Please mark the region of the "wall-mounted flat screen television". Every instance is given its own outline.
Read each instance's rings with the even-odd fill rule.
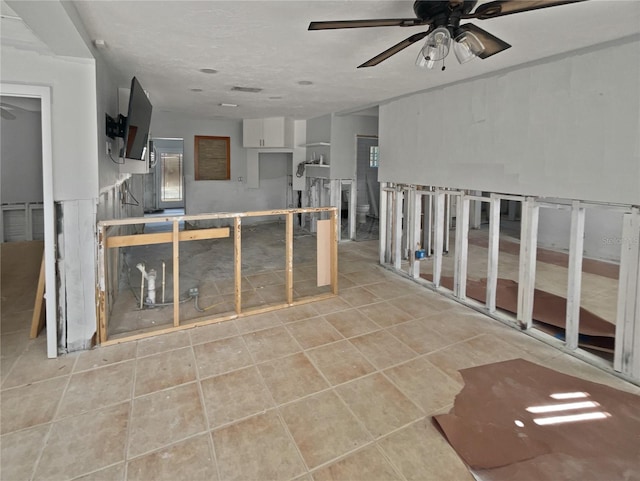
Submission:
[[[144,160],[149,138],[149,133],[152,110],[152,106],[144,90],[136,77],[132,77],[127,116],[120,115],[117,122],[107,114],[106,123],[106,135],[112,138],[120,137],[124,139],[124,146],[119,155],[127,159]]]

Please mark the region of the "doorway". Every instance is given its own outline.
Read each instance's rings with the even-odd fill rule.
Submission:
[[[40,124],[39,139],[40,143],[42,216],[42,228],[44,244],[45,288],[46,333],[47,339],[47,357],[52,358],[57,357],[57,303],[56,282],[54,201],[53,194],[53,172],[51,110],[51,87],[0,83],[0,94],[8,106],[13,105],[19,107],[20,102],[39,103],[40,117]],[[11,111],[3,108],[3,116],[7,121],[21,112],[15,108]],[[3,151],[11,145],[11,139],[8,146],[3,141]]]
[[[357,136],[357,151],[356,168],[357,190],[356,217],[356,240],[373,240],[378,238],[378,221],[379,215],[378,208],[379,204],[380,186],[378,179],[379,151],[377,136]]]
[[[145,181],[144,208],[145,213],[151,213],[170,209],[184,212],[185,204],[183,151],[183,139],[155,138],[153,142],[152,153],[152,167],[146,176]]]

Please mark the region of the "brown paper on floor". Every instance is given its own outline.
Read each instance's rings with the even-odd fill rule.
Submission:
[[[542,329],[557,337],[564,338],[564,331],[566,327],[566,298],[538,289],[534,289],[533,320],[551,327],[540,326]],[[579,342],[580,346],[612,352],[613,348],[613,340],[615,336],[615,325],[609,322],[584,308],[580,308],[579,334],[586,337],[582,337]],[[509,279],[499,278],[497,282],[496,297],[496,307],[505,311],[517,314],[518,283]],[[486,278],[478,280],[467,279],[466,290],[466,297],[485,303],[486,298]],[[446,288],[453,290],[453,278],[442,276],[441,285]],[[426,274],[421,277],[431,280],[432,276]]]
[[[626,392],[564,374],[521,359],[517,359],[461,370],[465,385],[457,397],[450,413],[434,417],[451,445],[480,479],[495,481],[595,480],[599,481],[640,479],[640,397]],[[570,421],[567,417],[575,415],[600,416],[600,419]],[[540,420],[557,416],[561,422],[539,426]],[[569,393],[582,393],[571,399],[556,399],[551,396]],[[548,410],[550,406],[563,409],[542,413],[531,412],[540,407]],[[572,402],[592,403],[582,408],[569,409]]]

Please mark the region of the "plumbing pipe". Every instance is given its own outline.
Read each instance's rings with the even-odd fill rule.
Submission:
[[[147,304],[151,305],[151,306],[155,305],[156,301],[156,273],[155,269],[150,269],[147,275],[147,291],[148,295],[146,300]]]
[[[165,301],[165,261],[162,261],[162,302],[164,305]]]
[[[140,263],[139,262],[136,266],[136,267],[141,273],[142,274],[141,278],[141,282],[140,303],[140,309],[143,309],[144,301],[144,281],[147,276],[147,273],[146,273],[144,264]]]

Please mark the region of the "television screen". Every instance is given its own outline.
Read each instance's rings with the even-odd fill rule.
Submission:
[[[143,160],[147,146],[152,110],[152,106],[142,87],[136,77],[132,78],[128,109],[128,114],[126,119],[124,137],[124,157],[130,159]]]

